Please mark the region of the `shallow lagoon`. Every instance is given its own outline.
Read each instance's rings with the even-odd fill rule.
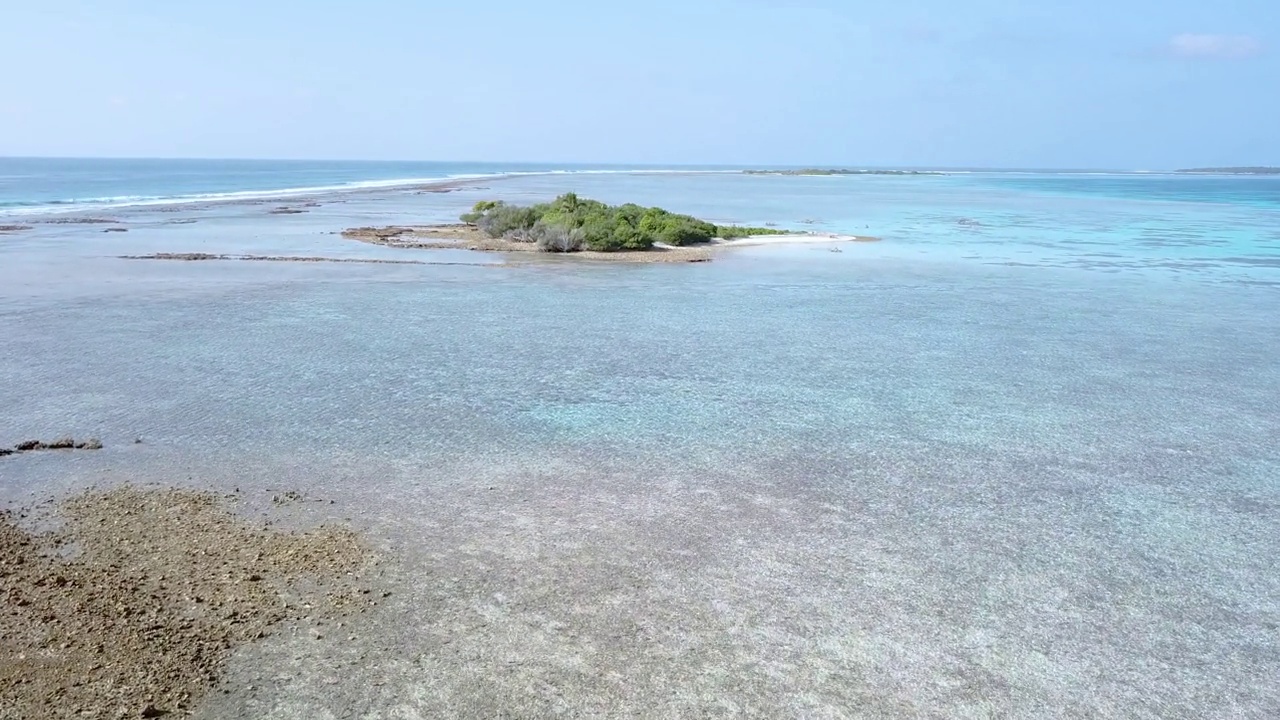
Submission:
[[[280,636],[240,656],[209,717],[425,716],[451,713],[826,716],[1270,717],[1280,712],[1280,572],[1280,293],[1275,182],[1224,178],[1217,187],[1178,185],[1125,194],[1027,176],[777,178],[724,175],[522,176],[448,194],[383,191],[331,197],[306,214],[269,216],[272,204],[120,211],[129,233],[59,224],[0,238],[0,443],[41,435],[100,435],[108,447],[99,453],[21,455],[0,460],[0,497],[23,501],[91,483],[150,480],[263,493],[287,486],[336,503],[311,506],[305,519],[349,518],[385,550],[398,585],[393,603],[344,643]],[[883,235],[881,244],[729,250],[702,265],[508,267],[496,256],[455,251],[433,254],[475,267],[124,261],[115,254],[173,251],[421,258],[423,254],[357,244],[331,233],[352,225],[447,221],[476,198],[540,199],[568,189],[603,200],[652,203],[714,219]]]

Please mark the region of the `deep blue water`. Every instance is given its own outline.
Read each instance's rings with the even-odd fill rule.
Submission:
[[[1002,174],[980,173],[981,180],[990,187],[1020,190],[1044,194],[1060,194],[1093,197],[1126,198],[1180,202],[1240,204],[1273,209],[1280,208],[1280,176],[1268,175],[1249,176],[1243,175],[1160,174],[1140,173],[1116,174],[1090,173],[1036,174]]]
[[[28,220],[32,228],[0,236],[0,446],[28,437],[100,435],[104,451],[0,458],[0,500],[33,500],[94,483],[175,482],[265,497],[285,486],[339,502],[305,510],[357,523],[407,578],[383,628],[362,627],[361,653],[397,648],[368,707],[374,715],[437,716],[467,703],[465,677],[492,677],[484,695],[515,715],[607,708],[620,696],[637,697],[659,717],[703,717],[726,709],[767,717],[942,717],[1273,718],[1280,706],[1280,220],[1271,179],[985,173],[929,177],[762,177],[731,174],[560,173],[494,178],[445,194],[405,187],[313,194],[303,214],[270,215],[278,200],[93,209],[127,231]],[[335,233],[354,225],[450,221],[481,197],[531,202],[570,190],[606,201],[652,203],[717,220],[882,236],[879,243],[724,249],[710,263],[673,265],[511,264],[493,253],[397,250],[352,242]],[[240,658],[245,678],[272,677],[264,707],[224,707],[215,717],[323,717],[326,687],[360,685],[296,638],[281,637]],[[464,265],[134,262],[116,255],[173,251],[440,260]],[[149,185],[152,195],[210,192],[208,176],[183,186]],[[106,183],[103,197],[139,191]]]

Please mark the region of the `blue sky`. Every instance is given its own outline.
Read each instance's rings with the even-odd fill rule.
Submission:
[[[595,162],[1030,167],[1159,168],[1280,163],[1280,0],[893,0],[709,0],[592,2],[263,0],[190,3],[101,0],[90,2],[1,0],[0,63],[7,71],[0,97],[0,155],[318,158]]]

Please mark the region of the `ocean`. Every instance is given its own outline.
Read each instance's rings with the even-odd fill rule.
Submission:
[[[36,453],[0,458],[0,500],[25,504],[91,485],[153,481],[262,498],[289,488],[328,502],[306,505],[301,521],[350,521],[385,555],[396,593],[349,646],[317,652],[311,637],[275,636],[237,655],[207,717],[336,717],[344,705],[374,717],[429,717],[475,708],[519,716],[619,714],[618,707],[645,707],[655,716],[1273,718],[1280,708],[1280,179],[1128,173],[968,172],[915,176],[788,177],[699,169],[434,164],[0,160],[0,223],[30,227],[0,235],[0,447],[30,437],[99,436],[107,447],[95,453]],[[478,199],[535,202],[569,190],[604,201],[654,204],[717,221],[880,236],[880,242],[725,249],[701,264],[508,263],[490,252],[400,250],[357,243],[338,234],[349,226],[449,222]],[[439,260],[439,265],[140,261],[117,257],[159,251]],[[468,180],[441,193],[426,181]]]
[[[50,211],[71,212],[107,208],[164,205],[180,202],[208,202],[399,186],[446,178],[483,176],[507,173],[561,170],[553,165],[480,163],[307,161],[22,158],[0,158],[0,213],[8,215]],[[592,169],[589,165],[573,169]]]

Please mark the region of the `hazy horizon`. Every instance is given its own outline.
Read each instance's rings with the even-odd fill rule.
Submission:
[[[62,1],[9,9],[0,58],[17,69],[0,103],[0,156],[400,160],[669,165],[1129,169],[1280,165],[1280,99],[1265,91],[1280,74],[1280,9],[1269,0],[1207,5],[1189,0],[1095,0],[1045,7],[981,0],[960,7],[938,0],[912,0],[890,6],[853,7],[837,0],[805,0],[780,7],[754,0],[594,4],[573,0],[528,4],[496,0],[479,8],[447,3],[373,0],[357,9],[284,0],[267,4],[234,0],[214,6],[176,6],[140,0]]]
[[[509,159],[487,160],[440,158],[412,158],[386,159],[353,157],[234,157],[75,155],[0,155],[0,160],[48,160],[214,162],[421,164],[461,165],[518,165],[573,168],[664,169],[680,170],[799,169],[846,169],[961,172],[1157,173],[1225,168],[1250,168],[1273,167],[1262,162],[1235,165],[1195,166],[1188,165],[1142,168],[1110,167],[1019,167],[920,165],[874,165],[852,162],[778,163],[701,163],[683,162],[661,163],[601,162],[572,162],[552,160]]]

